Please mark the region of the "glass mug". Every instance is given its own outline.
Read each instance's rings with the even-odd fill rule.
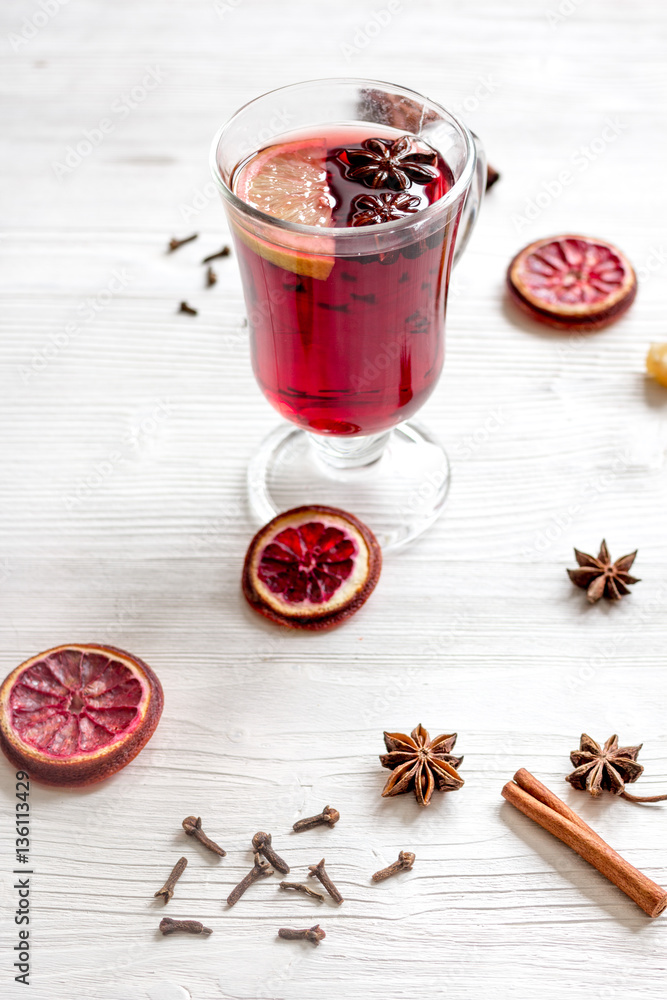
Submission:
[[[329,79],[296,84],[267,93],[242,107],[219,131],[212,145],[211,168],[223,199],[238,258],[248,314],[253,371],[265,397],[290,422],[271,432],[251,461],[248,472],[249,504],[261,524],[287,508],[316,502],[341,507],[357,515],[373,529],[385,551],[406,544],[432,525],[443,509],[450,481],[449,461],[440,443],[426,428],[407,420],[421,407],[436,386],[444,361],[444,327],[450,271],[465,247],[478,214],[486,179],[485,157],[477,139],[454,115],[413,91],[390,84],[365,80]],[[380,224],[336,227],[279,219],[244,201],[236,186],[246,164],[264,148],[285,142],[286,151],[319,141],[328,149],[341,145],[340,138],[357,132],[356,142],[376,136],[389,141],[406,134],[417,137],[438,153],[439,173],[436,197],[411,214]]]

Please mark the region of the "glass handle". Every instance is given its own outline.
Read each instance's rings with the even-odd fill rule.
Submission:
[[[453,263],[457,264],[468,243],[476,222],[485,192],[487,175],[487,167],[485,150],[478,137],[472,132],[475,148],[475,170],[462,212],[461,221],[455,249]]]

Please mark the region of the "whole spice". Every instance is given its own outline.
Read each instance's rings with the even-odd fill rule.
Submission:
[[[194,920],[181,920],[165,917],[160,921],[159,929],[164,936],[178,932],[184,932],[194,934],[202,934],[206,936],[212,933],[212,929],[204,926],[200,921]]]
[[[198,234],[196,233],[184,239],[173,238],[169,241],[167,253],[173,252],[182,246],[198,238]]]
[[[297,883],[282,881],[279,885],[280,888],[284,890],[290,890],[302,893],[310,897],[315,898],[320,902],[324,900],[324,896],[308,887],[307,885],[301,883]]]
[[[494,167],[489,164],[487,167],[487,171],[486,190],[487,192],[500,178],[500,174]]]
[[[334,901],[339,905],[345,900],[339,891],[333,883],[325,869],[325,859],[323,858],[318,864],[309,866],[309,876],[317,878]]]
[[[354,198],[352,202],[353,214],[351,220],[351,226],[356,227],[382,223],[399,219],[418,211],[420,202],[419,198],[403,193],[386,193],[379,195],[360,195]]]
[[[181,876],[187,866],[188,862],[185,857],[181,857],[172,870],[163,887],[153,894],[156,897],[163,896],[165,905],[173,897],[175,884]]]
[[[206,287],[210,287],[214,286],[217,282],[217,274],[214,269],[208,265],[206,273]]]
[[[317,924],[312,927],[302,930],[287,928],[280,928],[278,931],[278,936],[283,939],[292,940],[305,940],[310,941],[313,945],[317,946],[326,935],[324,931]]]
[[[526,770],[522,768],[514,776],[514,780],[507,783],[502,790],[503,797],[532,820],[563,842],[615,884],[651,917],[657,917],[667,906],[667,891],[655,883],[620,856],[568,806]]]
[[[327,805],[320,814],[297,821],[293,825],[293,831],[298,833],[315,827],[319,825],[327,825],[332,828],[338,822],[340,815],[338,811]]]
[[[198,316],[198,310],[192,307],[186,302],[182,301],[179,306],[178,312],[184,314],[192,316]]]
[[[388,753],[380,756],[381,765],[393,771],[382,792],[383,797],[398,795],[413,790],[420,805],[427,806],[435,789],[444,792],[460,789],[464,783],[457,770],[463,759],[453,756],[450,752],[456,742],[457,734],[443,734],[432,739],[421,724],[408,735],[400,733],[383,733]]]
[[[420,184],[428,184],[439,176],[434,166],[437,162],[437,153],[430,149],[415,149],[412,137],[405,135],[392,141],[374,137],[363,141],[360,148],[342,149],[337,158],[346,166],[345,159],[349,165],[347,175],[350,179],[360,181],[370,188],[388,187],[397,191],[405,190],[414,182]],[[345,158],[341,160],[341,152]]]
[[[226,852],[206,835],[203,830],[201,817],[190,816],[185,818],[182,823],[183,828],[186,834],[194,837],[205,847],[214,853],[222,857],[226,856]]]
[[[637,555],[637,551],[624,556],[612,563],[605,541],[603,540],[597,557],[583,553],[574,548],[575,556],[580,568],[566,571],[574,584],[587,591],[587,598],[590,603],[595,603],[603,596],[612,600],[618,600],[630,593],[628,586],[641,581],[628,573]]]
[[[372,877],[373,882],[379,882],[396,874],[401,871],[411,869],[415,860],[415,854],[411,852],[401,851],[398,856],[398,860],[384,869],[376,872]]]
[[[605,790],[631,801],[647,803],[667,800],[667,794],[652,796],[635,796],[625,791],[625,784],[635,782],[643,772],[643,766],[637,763],[637,757],[642,745],[623,747],[618,747],[618,738],[615,734],[609,738],[602,747],[584,732],[581,736],[579,749],[571,752],[570,758],[575,770],[564,779],[577,789],[588,791],[593,796],[597,797]]]
[[[248,888],[256,881],[274,874],[274,870],[266,861],[262,861],[258,853],[254,854],[254,864],[253,868],[232,891],[227,899],[227,904],[231,906],[235,905]]]
[[[230,250],[229,246],[225,245],[218,251],[206,257],[202,260],[202,264],[207,264],[216,259],[220,258],[224,258],[230,255]]]
[[[290,869],[286,862],[274,851],[271,845],[272,839],[270,834],[263,832],[257,832],[252,839],[252,844],[255,851],[263,855],[270,864],[281,873],[285,874],[289,873]]]

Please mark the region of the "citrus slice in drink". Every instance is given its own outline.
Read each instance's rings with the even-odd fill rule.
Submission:
[[[510,263],[507,274],[509,292],[516,305],[534,319],[558,329],[570,331],[592,331],[606,326],[621,317],[631,305],[636,295],[637,279],[630,262],[618,248],[606,241],[578,235],[564,235],[539,240],[521,250]]]
[[[107,778],[128,764],[148,742],[158,723],[163,707],[162,687],[155,673],[139,659],[113,647],[91,644],[58,646],[29,659],[9,674],[0,688],[0,747],[15,766],[28,772],[31,778],[49,784],[69,786],[85,785]]]
[[[256,534],[249,547],[245,560],[242,583],[244,594],[253,609],[276,623],[295,628],[321,630],[338,625],[356,612],[372,593],[380,574],[382,560],[380,546],[369,528],[351,514],[336,508],[315,505],[295,508],[275,517]]]
[[[264,149],[241,168],[236,178],[234,186],[235,193],[246,203],[281,221],[326,229],[332,223],[333,199],[327,180],[326,159],[327,148],[324,140],[308,139],[277,144]],[[260,255],[279,266],[296,273],[322,279],[327,277],[333,266],[333,256],[310,252],[315,246],[333,251],[333,240],[300,238],[298,234],[284,234],[291,247],[274,244],[243,227],[243,223],[236,223],[234,228],[238,236]]]

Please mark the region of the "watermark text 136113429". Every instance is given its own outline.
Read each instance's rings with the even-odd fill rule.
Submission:
[[[17,877],[13,885],[17,895],[14,922],[16,926],[17,942],[12,949],[16,954],[13,966],[16,970],[15,981],[30,985],[30,886],[32,869],[16,867],[13,872]],[[17,866],[29,865],[30,835],[30,805],[29,800],[30,786],[28,773],[21,770],[16,773],[16,799],[15,822],[16,835],[15,842]]]

